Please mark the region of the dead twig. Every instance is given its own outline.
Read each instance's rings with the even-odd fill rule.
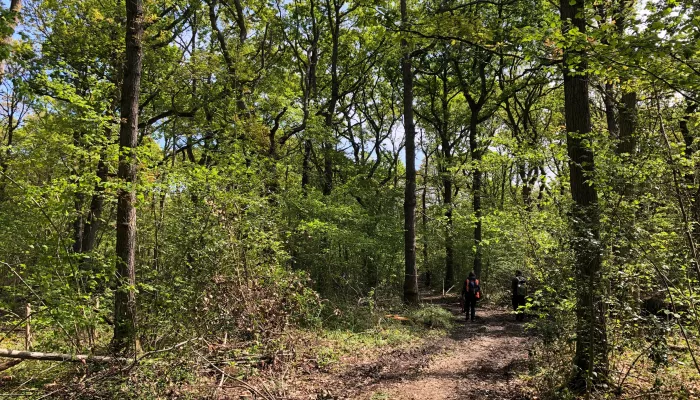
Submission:
[[[247,383],[227,373],[223,370],[210,361],[200,353],[196,352],[197,355],[206,363],[227,378],[237,383],[238,386],[243,388],[249,391],[254,395],[267,400],[275,400],[275,398],[262,393]]]

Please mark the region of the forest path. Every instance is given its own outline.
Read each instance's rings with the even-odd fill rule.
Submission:
[[[423,297],[423,303],[439,305],[452,312],[455,326],[447,336],[429,341],[418,347],[390,351],[362,361],[345,360],[345,368],[334,373],[316,374],[295,379],[296,390],[287,393],[289,399],[336,400],[356,399],[361,400],[440,400],[457,399],[526,400],[531,398],[523,392],[524,384],[518,377],[527,370],[528,350],[532,343],[525,333],[522,323],[517,323],[509,310],[490,306],[477,308],[477,322],[465,322],[465,315],[461,313],[457,297]]]
[[[450,336],[442,340],[441,346],[442,350],[432,356],[426,355],[429,359],[412,374],[385,380],[381,379],[354,398],[375,400],[384,399],[400,400],[487,399],[512,400],[528,399],[521,392],[522,383],[517,376],[527,368],[529,341],[524,332],[522,324],[514,322],[514,316],[504,309],[492,307],[477,308],[477,322],[466,322],[457,303],[441,304],[455,314],[455,325]]]

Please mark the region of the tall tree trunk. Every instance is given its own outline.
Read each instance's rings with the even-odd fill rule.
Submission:
[[[624,90],[621,99],[621,107],[618,112],[619,116],[619,139],[616,150],[618,155],[625,154],[632,155],[637,147],[635,132],[637,124],[637,92]],[[624,36],[627,23],[626,17],[628,10],[634,8],[634,2],[630,2],[620,1],[615,9],[613,8],[614,14],[613,21],[617,27],[617,31],[620,36]]]
[[[591,129],[588,83],[587,64],[583,51],[564,48],[564,74],[565,114],[567,133],[567,146],[569,161],[571,194],[573,199],[572,220],[573,233],[572,244],[575,255],[575,270],[577,299],[576,310],[576,351],[574,361],[575,373],[570,382],[570,388],[578,393],[593,389],[592,384],[606,383],[608,375],[607,343],[603,297],[601,292],[602,270],[599,242],[599,232],[600,226],[597,193],[593,180],[594,166],[594,156],[590,146],[586,145]],[[574,28],[584,34],[586,30],[584,0],[562,0],[560,6],[564,32]]]
[[[443,153],[443,167],[441,168],[443,185],[443,204],[445,208],[445,216],[446,220],[445,233],[445,287],[449,288],[454,284],[455,276],[454,256],[453,221],[453,182],[449,168],[449,161],[451,158],[451,149],[445,133],[443,133],[442,147]]]
[[[413,75],[411,57],[411,53],[408,42],[405,37],[400,40],[403,53],[401,63],[403,86],[403,105],[406,159],[406,176],[404,206],[405,274],[403,289],[403,301],[408,304],[415,304],[419,302],[417,278],[415,236],[416,181],[415,158],[415,128],[413,114]],[[407,0],[401,0],[400,4],[401,12],[401,26],[406,28],[408,18],[407,13]],[[406,35],[405,31],[402,35]]]
[[[618,114],[617,106],[616,104],[615,85],[610,82],[605,82],[603,89],[603,101],[605,109],[606,122],[608,130],[611,136],[618,137],[619,133]],[[595,4],[596,11],[601,20],[607,22],[608,12],[609,11],[604,3]],[[609,40],[607,35],[603,34],[601,38],[601,42],[604,46],[609,44]],[[623,34],[625,30],[619,30],[618,33]],[[614,14],[614,10],[612,10],[610,14]],[[612,22],[615,22],[614,17]]]
[[[108,176],[108,167],[105,161],[107,155],[103,152],[98,162],[97,169],[97,174],[98,181],[95,186],[94,191],[91,197],[89,213],[85,221],[84,228],[84,234],[82,242],[82,249],[84,253],[89,253],[96,247],[97,241],[97,235],[100,229],[102,213],[104,208],[104,194],[105,188],[104,186]]]
[[[423,187],[421,200],[422,202],[422,238],[423,246],[422,250],[423,260],[423,270],[426,276],[425,286],[429,288],[432,283],[432,274],[428,267],[428,246],[427,219],[427,193],[428,181],[427,179],[429,171],[429,157],[426,150],[424,152],[425,156],[424,161],[424,166]]]
[[[127,352],[131,345],[136,352],[136,300],[135,289],[136,211],[135,207],[136,199],[135,187],[137,171],[135,150],[137,146],[138,130],[139,96],[142,68],[143,6],[143,0],[126,0],[126,60],[122,90],[119,146],[120,154],[118,177],[123,186],[118,191],[116,247],[117,262],[116,267],[117,277],[114,304],[114,335],[112,341],[112,347],[115,352]]]
[[[624,92],[621,99],[622,107],[619,111],[619,141],[616,150],[619,155],[624,154],[634,155],[636,147],[636,139],[634,135],[636,129],[637,111],[637,92]]]
[[[452,197],[453,191],[451,179],[445,179],[443,183],[445,186],[444,199],[446,224],[445,231],[445,248],[446,252],[445,265],[445,286],[450,287],[454,284],[455,278],[454,253],[453,217],[453,212]]]
[[[482,191],[482,172],[480,168],[482,153],[478,146],[477,134],[478,124],[478,112],[472,111],[472,115],[470,119],[470,125],[469,142],[471,159],[474,164],[473,172],[472,193],[472,205],[475,219],[474,234],[474,244],[475,250],[473,262],[473,271],[477,278],[481,279],[482,267],[483,262],[482,257],[483,252],[481,247],[482,235],[482,209],[481,205]]]
[[[442,155],[442,163],[441,172],[443,184],[443,204],[445,208],[445,216],[446,220],[445,233],[445,287],[452,287],[455,281],[454,248],[453,219],[453,180],[451,168],[452,164],[452,145],[450,141],[449,128],[449,121],[450,115],[448,94],[449,90],[448,83],[448,78],[447,63],[445,63],[441,76],[442,88],[440,95],[441,105],[441,111],[440,132]]]
[[[339,51],[339,43],[340,29],[342,20],[341,13],[341,5],[335,0],[327,0],[327,15],[330,28],[332,42],[331,53],[331,93],[325,116],[325,124],[335,140],[335,128],[333,119],[336,112],[336,108],[337,104],[340,99],[340,79],[338,75]],[[331,194],[333,187],[333,168],[334,146],[331,141],[324,141],[323,146],[324,161],[323,180],[323,193],[326,197]]]
[[[10,149],[13,143],[13,136],[15,128],[13,119],[15,114],[11,111],[8,116],[8,126],[7,149],[4,154],[0,154],[0,172],[4,174],[0,179],[0,202],[5,200],[5,194],[6,178],[4,175],[7,171],[7,165],[10,154]],[[10,5],[10,11],[12,14],[13,20],[8,28],[13,32],[19,22],[19,15],[22,5],[22,0],[11,0]],[[4,79],[6,67],[6,60],[2,59],[0,62],[0,85]],[[4,46],[9,47],[11,44],[12,34],[2,38]],[[12,110],[14,110],[14,99],[11,99],[9,105]]]
[[[75,219],[73,223],[73,242],[72,251],[77,254],[82,253],[85,222],[85,216],[83,210],[85,199],[85,195],[81,190],[78,177],[82,172],[82,160],[80,159],[75,160],[76,165],[73,169],[72,177],[70,180],[71,184],[75,185],[75,194],[74,203]],[[75,130],[73,134],[73,145],[78,149],[81,145],[81,140],[83,133],[79,130]]]
[[[12,14],[12,21],[8,27],[8,32],[12,32],[3,38],[3,45],[8,47],[11,45],[12,37],[17,26],[19,22],[19,18],[22,6],[22,0],[11,0],[10,3],[10,9],[9,9]],[[4,59],[0,61],[0,84],[4,78],[6,67],[6,60]]]
[[[4,152],[0,153],[0,173],[2,173],[2,176],[0,176],[0,202],[4,202],[6,199],[6,186],[8,180],[6,176],[9,160],[11,153],[10,149],[13,144],[15,126],[14,128],[13,116],[11,112],[8,117],[7,149]]]

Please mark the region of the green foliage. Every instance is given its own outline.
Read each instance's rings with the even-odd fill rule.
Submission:
[[[454,317],[451,312],[439,306],[434,306],[423,306],[410,313],[410,318],[417,323],[425,325],[431,328],[440,329],[452,329]]]
[[[319,346],[316,357],[321,367],[331,369],[346,352],[410,342],[425,327],[451,329],[453,316],[440,307],[403,308],[400,301],[404,271],[404,138],[401,122],[400,40],[406,40],[413,53],[415,109],[420,137],[416,249],[420,279],[426,290],[460,291],[445,281],[449,251],[457,283],[463,280],[481,254],[482,288],[489,302],[509,307],[513,272],[521,269],[528,279],[528,327],[539,340],[533,351],[532,380],[542,393],[565,396],[553,389],[566,381],[575,349],[577,291],[572,246],[575,242],[567,138],[563,108],[562,69],[586,60],[594,129],[583,142],[593,153],[601,240],[595,240],[604,264],[594,288],[604,301],[596,305],[605,315],[612,371],[639,368],[655,376],[690,365],[687,352],[698,347],[698,249],[700,216],[698,131],[699,7],[690,0],[654,0],[636,8],[608,1],[586,4],[587,31],[563,30],[559,12],[551,3],[538,0],[510,2],[410,2],[407,29],[398,30],[399,7],[392,2],[145,2],[144,65],[140,99],[137,180],[133,188],[118,180],[120,94],[124,76],[124,3],[117,1],[40,0],[23,9],[18,35],[13,33],[14,14],[0,12],[0,60],[5,60],[0,109],[0,326],[20,323],[27,303],[32,303],[36,350],[105,353],[111,336],[115,289],[116,195],[120,189],[134,189],[137,195],[137,335],[142,351],[159,350],[193,337],[259,352],[277,349],[290,329],[306,329],[335,343]],[[190,396],[183,388],[198,381],[188,366],[168,359],[174,369],[138,370],[139,388],[120,381],[87,395],[129,397]],[[633,150],[621,151],[622,96],[635,92]],[[416,326],[400,326],[384,318],[385,309],[410,316]],[[689,337],[682,354],[669,344],[679,335]],[[649,354],[650,365],[640,362],[630,367],[630,354]],[[645,309],[652,299],[660,306],[657,314]],[[22,341],[11,337],[5,344],[20,348]],[[475,240],[478,222],[483,232],[479,244]],[[563,64],[562,49],[574,50]]]

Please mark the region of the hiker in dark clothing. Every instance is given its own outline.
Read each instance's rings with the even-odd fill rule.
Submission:
[[[481,295],[479,281],[473,272],[470,272],[468,277],[465,281],[463,285],[462,292],[462,296],[464,300],[464,310],[466,314],[466,319],[468,320],[475,321],[475,308],[477,300],[480,299]]]
[[[518,270],[515,276],[512,281],[512,300],[513,308],[516,313],[516,321],[523,321],[525,317],[524,310],[519,307],[525,307],[526,303],[527,288],[526,283],[527,283],[526,279],[522,274],[522,272]]]

